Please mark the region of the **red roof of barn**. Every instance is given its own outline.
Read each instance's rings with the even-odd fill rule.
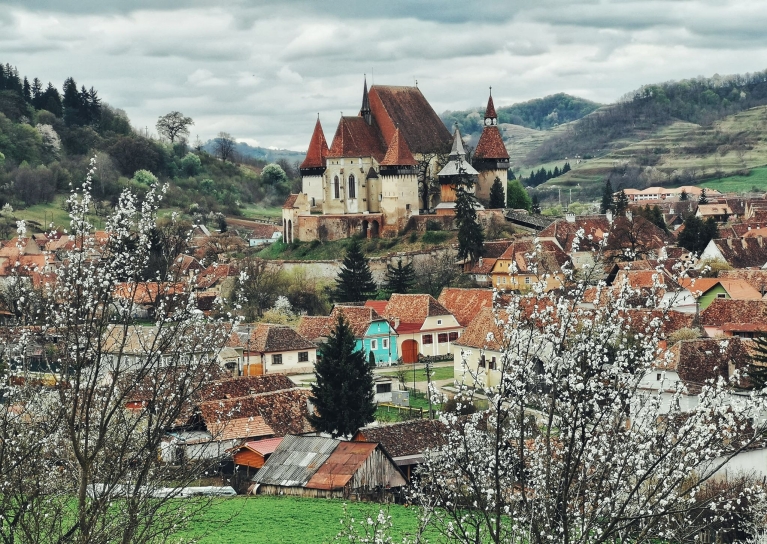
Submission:
[[[326,159],[329,149],[318,117],[305,159],[301,164],[299,168],[321,168],[326,166]]]

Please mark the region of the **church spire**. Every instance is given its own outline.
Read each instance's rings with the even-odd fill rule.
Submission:
[[[494,105],[492,95],[492,87],[490,87],[490,94],[484,118],[484,122],[485,126],[493,126],[497,125],[497,114]]]
[[[360,115],[365,118],[366,123],[371,126],[372,122],[372,119],[370,106],[368,93],[368,89],[365,74],[364,79],[364,84],[362,106],[360,111]]]
[[[300,167],[301,169],[318,168],[325,168],[326,164],[326,158],[328,154],[328,146],[323,131],[318,114],[317,119],[306,156]]]

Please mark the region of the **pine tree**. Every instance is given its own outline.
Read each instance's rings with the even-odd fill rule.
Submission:
[[[498,176],[496,176],[490,190],[489,207],[491,209],[495,209],[504,208],[506,203],[505,198],[502,182]]]
[[[356,349],[356,340],[346,320],[341,314],[327,341],[320,347],[322,355],[315,365],[316,382],[312,386],[312,401],[317,413],[310,416],[310,421],[318,431],[330,433],[333,437],[349,436],[361,427],[373,421],[376,408],[373,389],[374,385],[372,367],[366,360],[364,352]]]
[[[478,221],[476,211],[476,197],[471,190],[474,183],[470,176],[464,175],[462,181],[456,189],[456,200],[455,210],[458,229],[458,259],[467,259],[471,262],[477,262],[484,252],[484,234],[482,228]]]
[[[510,169],[509,168],[507,174],[507,178],[508,180],[512,180],[516,179],[516,178],[512,170]]]
[[[703,188],[700,196],[698,202],[700,205],[708,204],[709,200],[705,188]]]
[[[751,384],[754,389],[762,389],[767,387],[767,335],[761,334],[754,338],[751,351],[752,355],[752,362],[748,368],[748,377]]]
[[[537,196],[537,193],[533,195],[532,200],[532,204],[531,209],[532,213],[536,214],[540,214],[541,212],[541,208],[538,195]]]
[[[389,293],[408,294],[415,283],[415,270],[412,262],[409,262],[403,266],[402,259],[399,259],[395,268],[392,264],[387,264],[386,281],[386,289]]]
[[[558,167],[556,165],[552,173],[552,177],[557,178],[561,173]]]
[[[41,82],[38,78],[34,78],[31,88],[32,104],[36,109],[41,109],[43,105],[42,102],[43,91]]]
[[[617,215],[623,215],[627,210],[629,206],[629,200],[623,189],[621,189],[618,194],[616,200],[614,204],[614,210]]]
[[[362,301],[374,297],[377,289],[367,260],[362,252],[360,242],[355,237],[348,248],[340,271],[336,280],[336,287],[333,298],[338,302],[353,302]]]
[[[614,191],[610,179],[608,178],[605,184],[602,197],[600,208],[600,213],[605,214],[609,210],[614,210]]]
[[[32,102],[32,93],[30,84],[26,76],[25,76],[23,80],[23,97],[25,102],[29,104]]]
[[[569,162],[566,162],[562,170],[562,174],[569,172],[571,169]]]
[[[684,221],[683,228],[679,234],[677,244],[694,253],[698,254],[702,253],[710,241],[718,235],[718,226],[716,222],[713,218],[708,218],[705,222],[693,214],[690,214]]]
[[[681,193],[680,194],[679,200],[682,201],[686,201],[690,198],[689,197],[687,193],[686,190],[683,189]]]

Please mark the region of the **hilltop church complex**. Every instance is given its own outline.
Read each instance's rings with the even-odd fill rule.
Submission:
[[[418,87],[372,85],[369,90],[365,81],[361,108],[358,115],[341,117],[329,148],[318,117],[305,159],[301,165],[302,191],[289,196],[283,207],[283,240],[335,240],[361,234],[366,237],[393,236],[407,225],[412,217],[431,212],[440,215],[453,215],[456,184],[461,176],[474,176],[475,193],[480,204],[487,204],[494,179],[499,178],[505,191],[509,158],[498,127],[497,116],[491,95],[485,112],[484,129],[470,163],[466,161],[465,152],[458,128],[452,136]],[[423,185],[428,184],[428,195],[424,202]]]

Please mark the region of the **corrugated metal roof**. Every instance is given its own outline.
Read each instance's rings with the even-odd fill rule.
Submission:
[[[267,485],[276,485],[289,487],[298,486],[304,486],[330,456],[341,441],[330,438],[307,436],[299,436],[287,435],[264,465],[252,480],[257,483]]]
[[[343,488],[376,448],[378,443],[356,442],[341,442],[322,466],[311,478],[306,485],[307,488],[330,490]]]

